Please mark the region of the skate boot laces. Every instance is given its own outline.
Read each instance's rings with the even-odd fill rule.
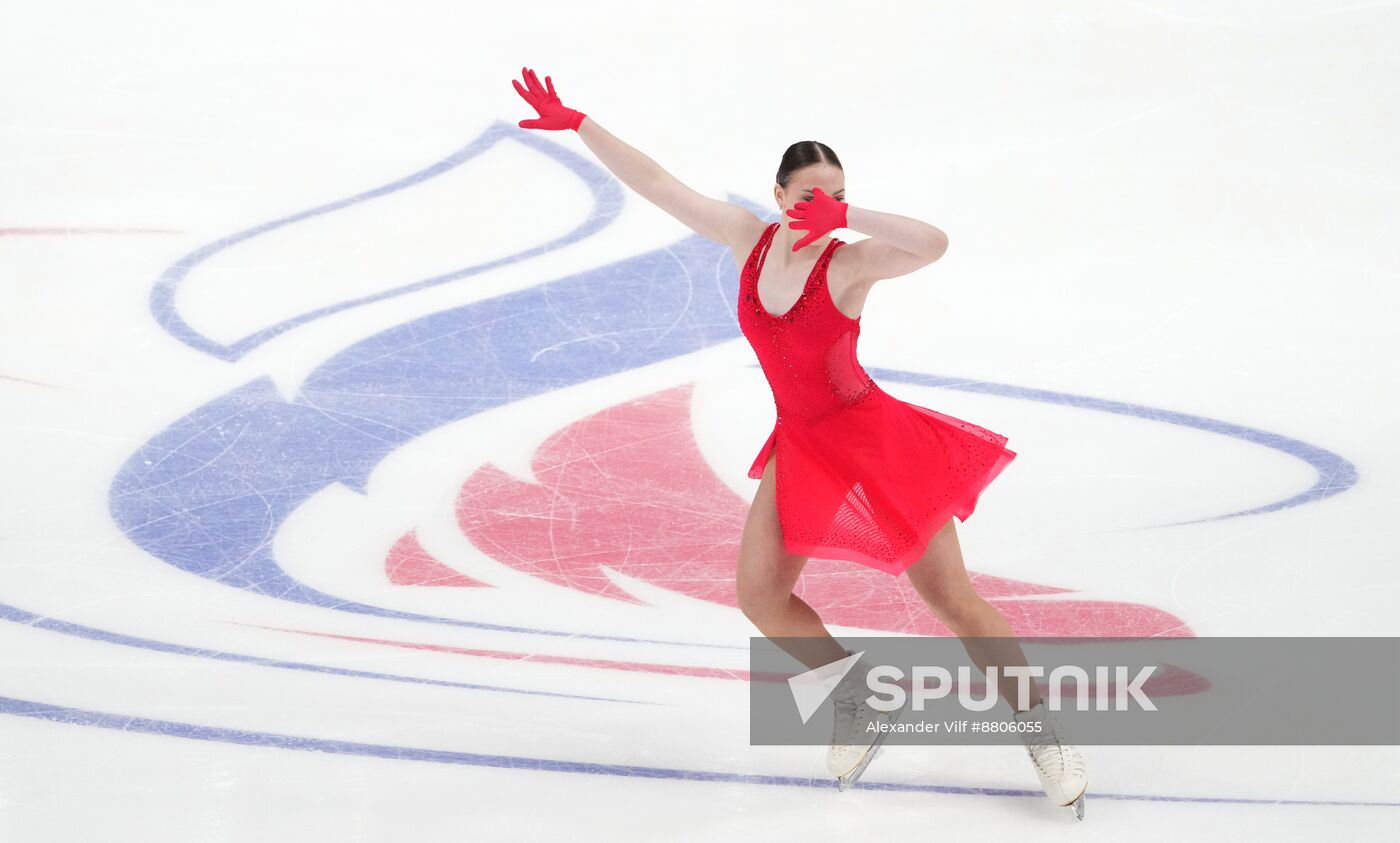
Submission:
[[[1060,733],[1061,726],[1057,718],[1051,713],[1044,710],[1043,701],[1025,712],[1017,713],[1016,719],[1025,722],[1039,721],[1043,728],[1037,732],[1022,732],[1020,735],[1037,769],[1051,782],[1084,775],[1086,771],[1084,761],[1074,746],[1065,742]]]

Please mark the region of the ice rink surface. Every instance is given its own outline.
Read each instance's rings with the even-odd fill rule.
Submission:
[[[0,841],[895,840],[1391,840],[1400,817],[1400,752],[1394,747],[1083,747],[1091,775],[1085,823],[1048,803],[1020,747],[888,747],[853,792],[837,793],[821,748],[750,746],[746,681],[751,623],[735,605],[734,560],[754,482],[744,473],[773,424],[772,395],[735,320],[736,260],[619,182],[573,133],[518,129],[533,113],[509,84],[527,64],[577,108],[697,190],[774,220],[773,175],[789,143],[820,139],[841,155],[850,204],[915,217],[949,233],[948,255],[917,273],[876,283],[863,311],[861,361],[889,393],[1005,433],[1019,455],[958,530],[970,574],[1021,635],[1397,636],[1397,282],[1400,197],[1400,4],[1374,2],[1161,2],[1108,3],[353,3],[43,3],[11,7],[0,35],[0,747]],[[837,635],[948,634],[902,579],[841,561],[812,559],[798,587]]]

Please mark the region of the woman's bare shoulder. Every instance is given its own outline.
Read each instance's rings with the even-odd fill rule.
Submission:
[[[729,232],[729,238],[726,243],[731,253],[737,268],[742,272],[745,263],[767,227],[770,223],[764,221],[746,210],[749,219],[743,220],[737,220],[733,228]]]
[[[737,255],[742,254],[745,259],[770,224],[750,212],[740,220],[733,231],[734,240],[728,244]]]

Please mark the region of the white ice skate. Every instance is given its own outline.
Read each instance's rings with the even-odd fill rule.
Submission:
[[[1087,774],[1085,762],[1076,748],[1062,739],[1058,733],[1060,725],[1053,713],[1048,711],[1043,700],[1027,710],[1013,714],[1014,720],[1024,723],[1041,721],[1041,730],[1017,732],[1035,766],[1046,795],[1061,806],[1071,807],[1077,819],[1082,820],[1084,815],[1084,798],[1087,788]]]
[[[865,683],[865,674],[870,665],[861,659],[846,675],[832,692],[834,715],[833,737],[827,758],[828,770],[837,777],[839,790],[844,792],[852,787],[878,752],[888,734],[878,725],[893,723],[899,719],[903,709],[887,712],[874,709],[864,701],[871,694]],[[869,728],[871,723],[877,723],[876,728]]]

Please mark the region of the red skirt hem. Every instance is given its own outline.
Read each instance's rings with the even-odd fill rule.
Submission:
[[[926,417],[930,422],[962,430],[1000,449],[997,456],[964,490],[959,498],[936,510],[921,524],[915,526],[916,542],[897,558],[877,557],[850,547],[835,545],[808,544],[789,540],[785,534],[783,544],[787,552],[806,556],[851,561],[897,577],[922,557],[931,538],[954,516],[964,523],[974,511],[981,494],[1018,454],[1007,447],[1005,436],[929,408],[891,398],[895,402]],[[770,457],[776,448],[781,425],[777,422],[748,470],[748,478],[760,480]]]
[[[791,553],[813,557],[851,561],[898,577],[922,557],[931,538],[955,515],[964,524],[973,513],[981,494],[1016,456],[1017,452],[1004,448],[1000,455],[958,501],[936,511],[917,531],[918,541],[901,556],[892,560],[872,556],[851,548],[798,543],[784,538],[784,549]]]

